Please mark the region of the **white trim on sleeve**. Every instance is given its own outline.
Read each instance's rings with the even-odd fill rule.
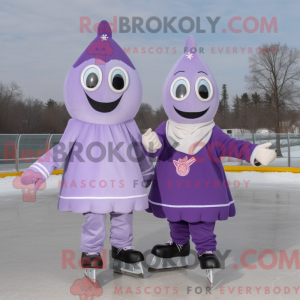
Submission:
[[[250,159],[250,163],[254,166],[256,166],[255,163],[254,163],[257,151],[261,145],[259,145],[255,147],[251,155]]]
[[[142,173],[142,177],[143,176],[154,174],[154,171],[147,173]]]
[[[34,164],[30,167],[32,167],[38,170],[40,173],[41,174],[44,176],[44,180],[46,180],[48,178],[44,172],[38,167]]]
[[[143,174],[153,169],[153,164],[150,168],[142,172],[142,174]]]
[[[36,164],[43,168],[46,172],[49,178],[50,174],[46,167],[41,164],[37,162],[34,164]]]

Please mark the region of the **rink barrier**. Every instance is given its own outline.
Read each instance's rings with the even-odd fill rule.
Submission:
[[[224,170],[227,172],[247,172],[251,171],[258,172],[283,172],[300,173],[300,168],[282,167],[261,167],[241,166],[224,166]],[[0,173],[0,178],[3,178],[11,176],[21,176],[23,172],[11,172],[9,173]],[[51,175],[59,175],[63,173],[63,169],[57,169],[52,172]]]
[[[8,173],[0,173],[0,178],[3,178],[11,176],[20,176],[24,173],[22,172],[12,172]],[[54,170],[51,174],[52,175],[58,175],[63,174],[63,169],[56,169],[58,170]]]
[[[283,172],[300,173],[300,168],[282,167],[262,167],[242,166],[224,166],[224,170],[227,172],[245,172],[249,171],[260,172]]]

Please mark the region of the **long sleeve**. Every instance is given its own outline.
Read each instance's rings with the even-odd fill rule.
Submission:
[[[257,150],[258,145],[252,143],[247,141],[239,140],[230,137],[226,134],[218,127],[216,127],[215,130],[218,137],[218,142],[215,142],[211,144],[209,149],[211,149],[215,147],[219,157],[231,157],[239,159],[242,159],[253,165],[255,165],[255,154]]]
[[[39,172],[43,177],[44,180],[48,179],[52,172],[52,171],[61,167],[66,158],[73,146],[78,136],[80,129],[79,125],[75,119],[70,119],[68,123],[64,133],[59,143],[47,152],[42,156],[33,164],[28,168],[35,172]]]

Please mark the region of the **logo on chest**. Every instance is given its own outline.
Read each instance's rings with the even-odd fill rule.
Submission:
[[[179,161],[173,160],[174,166],[175,164],[177,174],[180,176],[185,176],[189,173],[190,169],[190,166],[197,160],[193,157],[188,160],[186,155],[186,157],[182,159],[177,160]]]

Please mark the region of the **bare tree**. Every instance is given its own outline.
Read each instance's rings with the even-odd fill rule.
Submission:
[[[41,100],[31,98],[27,98],[17,104],[22,109],[21,120],[19,120],[20,124],[20,129],[19,133],[32,133],[34,134],[41,133],[41,124],[43,121],[43,116],[42,116],[44,108],[44,104]]]
[[[291,110],[299,108],[299,104],[297,101],[300,95],[299,91],[300,72],[300,68],[299,64],[300,60],[300,50],[278,43],[276,44],[263,44],[261,47],[262,51],[258,54],[252,54],[249,59],[250,74],[245,77],[245,81],[247,82],[247,87],[252,93],[257,91],[258,93],[270,95],[271,101],[271,105],[272,109],[266,111],[266,114],[274,114],[274,120],[273,127],[275,132],[279,133],[283,132],[283,127],[282,125],[284,113],[287,109]],[[278,156],[282,156],[280,148],[280,136],[277,135],[276,143]]]
[[[15,121],[16,112],[15,107],[16,102],[21,99],[22,95],[22,92],[20,87],[14,82],[8,85],[0,82],[0,133],[14,132],[14,128],[16,125],[14,121]]]
[[[0,133],[12,134],[15,133],[31,133],[35,134],[40,133],[63,133],[70,117],[64,104],[60,103],[50,99],[46,104],[38,99],[30,98],[24,98],[20,87],[16,83],[6,84],[0,82]]]
[[[163,122],[167,120],[168,120],[168,118],[166,114],[162,105],[158,108],[157,109],[153,109],[151,105],[147,103],[142,103],[137,114],[135,118],[134,118],[142,134],[143,133],[149,128],[153,128],[151,129],[154,130]]]
[[[284,120],[282,123],[282,127],[284,132],[289,132],[293,133],[297,132],[298,127],[300,122],[300,112],[295,110],[290,110],[292,111],[286,111]]]
[[[153,126],[152,120],[153,122],[153,116],[154,112],[153,109],[150,105],[146,103],[142,103],[137,114],[134,118],[141,132],[144,133],[148,128]]]
[[[162,105],[154,111],[153,117],[153,121],[152,123],[153,129],[155,129],[163,122],[168,120],[168,116],[166,114],[164,109]]]
[[[256,92],[251,95],[251,99],[249,107],[249,115],[248,122],[247,126],[251,133],[256,133],[259,128],[265,127],[265,117],[263,114],[263,108],[262,104],[263,102],[261,96]]]

